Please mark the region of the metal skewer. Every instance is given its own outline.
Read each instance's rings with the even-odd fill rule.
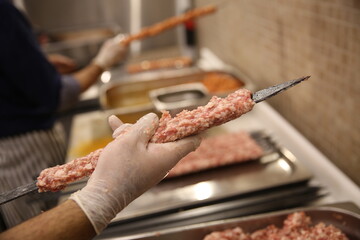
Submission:
[[[19,187],[1,194],[0,197],[0,205],[8,202],[18,198],[32,192],[35,192],[38,188],[36,184],[36,181],[33,182]]]
[[[267,88],[256,92],[253,94],[252,98],[255,103],[258,103],[267,99],[268,98],[273,96],[287,89],[296,85],[301,82],[310,78],[310,76],[306,76],[306,77],[299,78],[294,80],[292,80],[276,85]]]
[[[273,96],[287,89],[296,85],[301,82],[310,78],[310,76],[306,76],[298,79],[293,80],[283,83],[255,92],[252,96],[253,102],[258,103],[267,99],[268,98]],[[0,205],[20,197],[32,192],[36,191],[38,188],[36,184],[36,181],[33,182],[16,188],[7,192],[0,194]]]

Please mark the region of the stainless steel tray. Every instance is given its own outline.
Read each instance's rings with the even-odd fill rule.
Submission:
[[[108,83],[100,87],[100,104],[103,109],[113,109],[145,106],[151,104],[151,100],[148,95],[151,90],[189,83],[198,83],[208,74],[215,73],[227,75],[231,76],[244,86],[241,86],[250,90],[254,90],[254,85],[244,77],[239,77],[241,74],[234,71],[226,70],[202,70],[196,67],[182,69],[156,72],[143,73],[127,76],[123,76],[118,79],[113,79]],[[227,93],[223,94],[227,96]]]
[[[182,227],[169,229],[161,231],[135,235],[125,237],[107,238],[109,240],[122,240],[126,239],[141,240],[166,240],[170,239],[175,240],[201,240],[206,235],[214,231],[219,231],[239,226],[246,232],[252,232],[256,230],[264,228],[272,223],[280,227],[287,215],[296,211],[303,211],[311,217],[313,225],[322,222],[326,224],[331,224],[343,231],[347,235],[350,240],[355,240],[360,239],[360,209],[355,205],[351,203],[339,203],[331,205],[299,208],[257,215],[246,217],[230,219],[198,224]]]
[[[173,117],[178,113],[185,109],[190,110],[197,108],[199,106],[206,105],[210,99],[210,96],[206,88],[203,84],[199,83],[188,83],[169,87],[152,90],[149,93],[150,98],[156,109],[160,112],[164,110],[168,110]]]
[[[266,133],[260,131],[252,133],[256,141],[262,146],[265,151],[265,155],[258,160],[223,167],[169,179],[166,179],[159,184],[142,195],[115,217],[114,222],[148,215],[161,212],[195,205],[204,204],[238,195],[271,188],[309,180],[312,177],[308,170],[302,166],[296,157],[289,151],[276,145]],[[222,130],[221,126],[210,130],[209,129],[208,134],[219,134]]]

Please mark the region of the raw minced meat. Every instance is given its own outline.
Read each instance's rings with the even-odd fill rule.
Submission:
[[[246,89],[242,89],[230,94],[225,98],[221,98],[214,96],[207,105],[199,107],[191,111],[184,110],[172,118],[168,112],[164,112],[163,115],[159,121],[159,125],[150,142],[161,143],[174,141],[192,135],[196,134],[218,125],[222,124],[239,117],[243,114],[249,112],[255,104],[251,97],[251,92]],[[68,163],[43,170],[37,179],[37,185],[40,192],[51,191],[58,191],[65,188],[67,184],[75,181],[87,176],[91,175],[95,168],[102,149],[99,149],[84,157],[73,160]]]
[[[180,160],[174,168],[169,173],[167,177],[172,177],[200,171],[213,168],[257,159],[263,155],[263,150],[251,136],[245,131],[223,134],[206,138],[202,141],[200,145],[195,151],[190,153]]]
[[[291,214],[285,219],[283,227],[279,228],[274,225],[270,225],[262,229],[256,231],[252,233],[247,233],[243,231],[240,227],[236,227],[231,229],[227,229],[223,231],[215,231],[205,236],[203,240],[349,240],[346,236],[341,230],[337,228],[332,225],[326,225],[321,222],[312,227],[310,217],[303,212],[296,212]]]

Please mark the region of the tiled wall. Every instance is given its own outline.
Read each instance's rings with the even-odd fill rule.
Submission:
[[[305,75],[311,75],[311,79],[300,87],[288,91],[268,102],[277,110],[335,164],[360,185],[360,1],[355,0],[197,0],[195,5],[200,6],[212,3],[219,4],[219,12],[199,22],[199,46],[207,47],[227,63],[237,67],[246,74],[261,88]]]

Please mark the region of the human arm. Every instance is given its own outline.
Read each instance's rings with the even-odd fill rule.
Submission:
[[[80,93],[83,92],[96,82],[103,71],[109,68],[125,58],[128,47],[121,44],[121,40],[118,36],[110,39],[105,42],[98,53],[88,66],[66,76],[67,80],[71,78],[73,82],[70,86],[77,86],[69,90],[64,90],[68,85],[64,84],[63,77],[49,61],[48,57],[43,53],[33,33],[30,25],[26,18],[8,1],[0,1],[0,78],[2,85],[0,89],[0,94],[4,100],[0,105],[9,105],[10,111],[14,111],[13,106],[20,109],[15,113],[23,117],[27,114],[43,116],[48,116],[53,115],[56,110],[64,110],[74,105],[77,101]],[[64,100],[64,98],[70,98],[70,100]],[[74,95],[69,95],[70,91]],[[64,107],[62,102],[66,102]]]
[[[76,62],[72,59],[66,56],[59,54],[49,54],[48,53],[47,58],[52,65],[56,68],[58,72],[62,74],[66,74],[74,72],[76,69]]]
[[[103,72],[104,70],[103,68],[95,64],[91,63],[90,64],[83,68],[72,74],[73,78],[76,80],[80,87],[80,91],[81,93],[85,91],[95,83]]]
[[[177,162],[191,151],[195,150],[200,143],[199,138],[195,136],[187,138],[174,142],[164,143],[158,144],[149,142],[155,131],[158,126],[158,118],[155,114],[151,113],[140,119],[136,124],[125,127],[122,132],[118,132],[116,139],[106,147],[101,154],[94,172],[85,188],[70,197],[75,200],[85,212],[92,223],[97,233],[100,233],[115,216],[119,212],[124,208],[132,201],[151,187],[155,185],[163,179],[169,171]],[[119,164],[122,166],[115,171],[112,169]],[[112,159],[111,162],[104,163],[104,159]],[[107,147],[114,149],[113,151],[106,150]],[[122,148],[115,148],[116,145],[122,146]]]
[[[106,41],[101,48],[97,56],[88,65],[83,68],[78,70],[70,75],[62,75],[61,79],[62,81],[62,87],[60,93],[60,103],[57,111],[61,111],[69,109],[77,102],[80,94],[85,91],[95,83],[97,82],[103,71],[117,63],[125,58],[127,53],[127,47],[122,45],[120,37],[115,37]]]
[[[31,240],[40,239],[54,240],[73,239],[81,240],[84,239],[92,239],[96,234],[92,225],[80,207],[72,200],[66,200],[64,203],[35,217],[12,228],[4,233],[0,234],[0,239],[5,240],[27,239]]]
[[[25,235],[27,239],[80,239],[90,239],[102,231],[116,214],[137,197],[163,179],[169,170],[185,155],[196,148],[200,144],[199,137],[189,137],[179,141],[161,144],[155,143],[148,143],[158,125],[158,117],[154,114],[149,114],[141,118],[135,125],[123,124],[114,117],[109,119],[111,127],[116,130],[116,139],[106,146],[98,161],[97,166],[86,186],[70,198],[75,201],[69,200],[59,206],[40,215],[0,235],[0,239],[23,239]],[[63,233],[70,237],[61,238]],[[57,228],[53,235],[53,228]],[[60,219],[62,223],[57,224]],[[65,214],[64,218],[60,217]],[[27,235],[24,233],[32,233]]]
[[[82,69],[76,72],[72,76],[80,83],[81,93],[87,89],[96,82],[101,74],[106,70],[117,64],[125,58],[127,54],[127,50],[128,46],[121,43],[122,35],[117,36],[112,38],[104,42],[98,53],[95,57],[91,63]]]

